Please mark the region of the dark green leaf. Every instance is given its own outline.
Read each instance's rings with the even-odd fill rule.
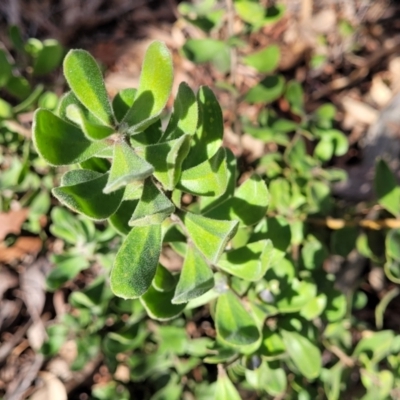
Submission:
[[[10,62],[6,53],[3,49],[0,49],[0,87],[2,87],[6,85],[8,81],[12,74],[12,67]]]
[[[58,41],[54,39],[47,39],[43,41],[43,48],[39,52],[33,66],[33,74],[37,76],[45,75],[51,72],[61,64],[64,53],[64,49],[62,45]]]
[[[133,105],[137,90],[132,88],[128,88],[120,91],[114,98],[112,102],[112,107],[116,118],[118,122],[122,121],[125,116],[129,110]]]
[[[127,201],[122,201],[118,209],[109,219],[110,224],[121,234],[124,235],[128,235],[132,228],[129,224],[129,220],[130,220],[138,203],[138,200],[125,200]]]
[[[99,153],[108,147],[107,142],[91,142],[86,138],[80,129],[58,117],[48,110],[40,109],[34,114],[33,131],[33,141],[38,152],[50,165],[67,165],[81,162]]]
[[[163,292],[156,290],[152,285],[148,290],[140,299],[143,305],[151,318],[163,321],[171,319],[176,317],[182,312],[186,305],[185,303],[181,304],[172,304],[172,299],[174,295],[174,291],[163,291]]]
[[[156,272],[156,274],[153,280],[153,284],[154,288],[158,291],[165,292],[163,291],[169,292],[175,289],[176,285],[176,281],[174,275],[172,275],[170,271],[166,268],[160,264],[158,264]]]
[[[106,219],[114,213],[118,208],[121,202],[124,193],[123,189],[110,194],[104,194],[103,190],[106,184],[108,178],[108,174],[102,175],[96,172],[88,170],[73,170],[68,172],[64,175],[60,186],[52,190],[53,195],[62,203],[66,205],[73,210],[83,214],[93,219],[98,220]]]

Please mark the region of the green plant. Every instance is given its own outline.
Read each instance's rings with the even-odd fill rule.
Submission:
[[[348,150],[344,135],[334,128],[335,108],[326,104],[311,114],[306,114],[302,90],[298,83],[277,78],[283,87],[272,99],[267,85],[254,91],[247,101],[265,104],[283,96],[297,122],[279,116],[273,110],[263,111],[258,116],[259,125],[243,120],[244,128],[267,142],[276,142],[284,151],[267,154],[254,164],[260,174],[252,173],[236,188],[239,173],[234,155],[222,146],[223,125],[221,109],[210,88],[201,87],[196,95],[184,82],[178,89],[172,114],[167,121],[164,109],[171,92],[173,74],[171,57],[164,44],[155,41],[147,50],[138,89],[124,89],[109,103],[100,71],[94,59],[82,50],[71,50],[64,62],[64,73],[71,89],[61,100],[56,113],[40,108],[35,114],[33,137],[38,153],[52,166],[72,165],[53,192],[61,203],[95,221],[107,220],[123,239],[114,238],[111,229],[96,231],[93,222],[73,218],[59,209],[54,210],[53,233],[69,242],[67,260],[79,254],[79,268],[72,272],[67,264],[56,267],[63,279],[57,281],[50,275],[48,283],[56,282],[54,289],[95,260],[111,269],[111,292],[103,275],[86,289],[72,293],[70,303],[78,312],[77,316],[67,316],[61,325],[55,325],[43,350],[46,355],[55,354],[67,332],[66,326],[74,330],[82,356],[77,362],[76,369],[101,348],[106,355],[109,368],[114,371],[119,362],[115,354],[125,352],[132,381],[152,382],[152,398],[178,399],[186,390],[200,398],[233,399],[241,397],[232,381],[242,390],[256,391],[258,397],[321,398],[337,399],[353,383],[346,377],[353,371],[360,374],[364,397],[386,398],[399,384],[398,336],[390,329],[364,337],[355,347],[349,327],[364,332],[363,324],[350,312],[365,304],[365,293],[356,290],[347,296],[335,287],[335,277],[321,267],[331,253],[345,258],[356,246],[370,258],[384,263],[384,253],[375,255],[357,227],[345,226],[336,231],[314,222],[333,215],[342,221],[343,211],[333,202],[329,183],[344,178],[343,171],[323,169],[327,160]],[[198,307],[208,306],[216,334],[196,343],[184,331],[185,321],[192,321]],[[380,179],[378,175],[392,176],[386,164],[382,161],[378,166],[377,186],[388,181],[379,193],[380,203],[397,216],[397,186],[392,178]],[[191,379],[182,385],[182,378],[202,364],[218,364],[218,380],[209,393]],[[388,235],[386,245],[387,269],[395,278],[398,269],[397,230]],[[183,259],[180,273],[171,273],[159,260],[165,249],[171,249]],[[377,322],[382,321],[384,311],[395,292],[390,291],[378,310]],[[153,319],[171,322],[153,325],[149,335],[145,323],[145,312]],[[117,383],[111,382],[96,398],[112,397]],[[319,138],[311,156],[305,146]],[[202,379],[213,381],[212,374],[202,370]],[[193,196],[196,201],[186,202],[185,193]],[[111,330],[104,322],[111,317]],[[329,354],[328,360],[323,360],[322,352]]]

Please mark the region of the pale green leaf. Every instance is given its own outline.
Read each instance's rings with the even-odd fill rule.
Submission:
[[[217,266],[223,270],[233,275],[248,281],[254,281],[256,282],[262,279],[273,260],[273,255],[274,249],[271,240],[261,240],[236,249],[224,252],[218,262]]]
[[[48,110],[40,109],[34,113],[33,132],[33,141],[38,152],[49,164],[57,166],[63,165],[67,165],[81,162],[97,154],[106,149],[109,145],[105,142],[92,142],[86,138],[81,130],[75,126],[58,117]]]
[[[83,50],[70,50],[64,60],[64,75],[71,89],[82,104],[103,123],[109,126],[114,126],[114,118],[112,109],[108,97],[101,71],[95,59],[87,52]]]
[[[285,83],[285,78],[281,75],[272,75],[265,78],[258,84],[250,89],[245,96],[245,100],[251,103],[269,103],[279,98],[283,94]]]
[[[148,225],[142,226],[134,227],[126,237],[116,256],[110,279],[111,289],[115,295],[124,298],[136,298],[141,296],[148,290],[155,275],[161,251],[162,240],[161,229],[161,225]]]
[[[185,259],[182,268],[178,283],[175,290],[174,298],[172,299],[172,303],[176,304],[185,303],[195,298],[199,297],[214,287],[214,280],[212,271],[210,267],[204,259],[201,253],[192,245],[188,245]]]
[[[188,156],[184,164],[184,170],[197,165],[198,165],[214,156],[220,148],[222,144],[223,130],[223,121],[221,108],[213,92],[208,87],[204,86],[199,89],[197,98],[199,109],[199,121],[197,130],[193,138],[193,144]]]
[[[198,106],[195,95],[188,85],[184,82],[182,82],[179,87],[174,103],[174,109],[166,129],[160,141],[162,142],[178,138],[186,134],[190,135],[194,135],[197,127],[198,119]]]
[[[142,131],[154,121],[160,114],[164,108],[168,100],[172,88],[173,78],[173,67],[171,54],[165,44],[159,41],[154,41],[147,49],[143,63],[140,78],[139,85],[134,102],[131,108],[122,120],[120,128],[121,132],[127,132],[131,134],[136,134]]]
[[[396,179],[393,173],[390,169],[387,163],[381,158],[377,163],[375,173],[375,178],[374,183],[375,187],[375,191],[378,198],[378,203],[384,208],[391,213],[396,216],[400,216],[400,188],[397,183]]]
[[[226,159],[226,153],[223,147],[213,156],[213,157],[194,167],[182,171],[181,177],[178,186],[182,191],[201,196],[221,196],[226,191],[229,178],[229,174]]]
[[[163,220],[169,216],[175,209],[173,204],[157,187],[151,178],[147,178],[144,184],[142,195],[140,200],[129,222],[129,226],[140,226],[152,224],[161,224]]]
[[[47,39],[43,41],[43,47],[39,52],[34,62],[33,67],[33,74],[37,76],[45,75],[51,72],[61,64],[64,53],[64,49],[62,45],[58,41],[54,39]]]
[[[235,235],[238,225],[238,221],[225,221],[208,218],[201,215],[195,214],[189,212],[184,215],[184,222],[187,230],[193,242],[197,247],[206,257],[211,263],[216,263],[221,255],[230,239]]]
[[[261,336],[254,319],[244,307],[240,300],[230,290],[218,297],[215,313],[215,324],[217,332],[217,338],[231,346],[240,347],[250,345],[258,341]]]
[[[149,163],[136,154],[136,152],[124,141],[119,141],[114,144],[114,151],[112,164],[107,185],[104,189],[105,194],[116,190],[122,186],[124,186],[134,181],[142,180],[149,176],[153,173],[154,169]]]
[[[264,73],[271,72],[277,68],[279,63],[280,57],[280,48],[276,45],[272,45],[265,48],[247,56],[243,58],[244,62],[254,68],[259,72]]]
[[[320,375],[322,363],[321,353],[318,347],[302,334],[298,332],[293,331],[281,330],[282,338],[289,356],[299,371],[303,375],[308,379],[315,379]]]
[[[84,111],[78,105],[72,104],[68,106],[66,111],[68,119],[74,122],[81,128],[85,135],[89,139],[96,140],[100,140],[108,137],[113,134],[114,130],[113,128],[99,124],[92,123],[85,115]]]
[[[239,394],[237,390],[225,372],[219,372],[215,390],[214,400],[241,400],[241,396]]]
[[[265,183],[257,174],[253,174],[250,178],[245,181],[240,187],[236,189],[234,196],[228,199],[205,214],[209,217],[223,219],[236,219],[245,225],[252,225],[258,222],[265,216],[269,202],[269,193]]]

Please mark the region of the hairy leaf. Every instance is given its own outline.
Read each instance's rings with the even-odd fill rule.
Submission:
[[[178,138],[186,134],[190,135],[194,135],[197,127],[198,119],[198,106],[195,95],[191,88],[184,82],[182,82],[179,87],[174,103],[174,109],[166,129],[160,141],[166,141]]]
[[[224,253],[218,262],[218,267],[227,272],[233,275],[248,281],[258,281],[263,278],[273,259],[273,255],[274,249],[271,240],[262,240]]]
[[[75,126],[58,117],[48,110],[40,109],[35,112],[33,126],[33,141],[38,152],[49,164],[57,166],[63,165],[67,165],[81,162],[97,154],[106,149],[109,145],[105,142],[92,142],[86,138],[81,130]]]
[[[173,81],[173,67],[171,54],[165,44],[159,41],[154,41],[148,48],[143,62],[139,85],[134,102],[131,108],[125,116],[121,123],[120,130],[132,134],[136,134],[142,131],[156,119],[164,108],[170,95]]]
[[[176,286],[174,298],[172,299],[172,303],[176,304],[185,303],[202,295],[214,287],[214,280],[212,271],[200,252],[192,245],[188,245],[185,259],[177,286]]]
[[[188,233],[196,246],[205,256],[211,263],[216,263],[224,250],[228,242],[236,233],[238,225],[238,221],[224,221],[208,218],[201,215],[195,214],[189,212],[184,215],[184,222]]]
[[[178,186],[178,188],[185,192],[201,196],[220,196],[225,192],[228,184],[229,176],[226,160],[226,151],[221,147],[220,150],[210,159],[196,166],[183,171]]]
[[[104,189],[105,194],[116,190],[122,186],[124,186],[134,181],[142,180],[149,176],[153,173],[154,169],[149,163],[136,154],[136,152],[124,141],[119,141],[114,144],[114,148],[113,159],[107,185]]]
[[[118,208],[121,202],[124,193],[123,189],[110,194],[104,194],[103,191],[108,178],[108,174],[102,175],[94,171],[86,170],[73,170],[66,173],[63,178],[61,184],[63,185],[52,190],[53,195],[61,202],[73,210],[83,214],[95,220],[102,220],[111,216]]]
[[[141,296],[148,290],[155,275],[161,251],[162,238],[160,225],[135,226],[126,237],[116,256],[113,268],[111,272],[111,278],[110,282],[113,293],[117,296],[124,298],[136,298]]]
[[[175,210],[173,203],[158,189],[151,178],[149,178],[145,181],[141,198],[129,222],[129,226],[141,226],[151,224],[159,224]]]
[[[113,112],[107,94],[102,74],[98,65],[94,58],[87,52],[83,50],[70,50],[64,60],[64,75],[71,89],[82,104],[103,123],[109,126],[114,126],[114,119]]]

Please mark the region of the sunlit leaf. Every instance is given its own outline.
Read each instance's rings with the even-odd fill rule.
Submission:
[[[184,220],[185,226],[191,238],[196,246],[206,257],[211,263],[216,263],[226,246],[228,242],[236,233],[238,225],[238,221],[228,221],[216,220],[188,212],[184,216]]]
[[[231,346],[238,346],[238,347],[250,345],[258,341],[260,334],[254,320],[237,297],[230,290],[218,297],[215,314],[215,324],[218,337],[221,341],[226,343]]]
[[[200,296],[214,287],[214,280],[212,271],[210,267],[204,259],[201,253],[192,245],[188,245],[185,260],[183,264],[182,269],[172,302],[175,304],[184,303]]]
[[[126,237],[117,254],[111,274],[110,282],[113,293],[117,296],[124,298],[136,298],[141,296],[148,290],[155,275],[161,251],[162,238],[160,225],[135,226]]]
[[[264,73],[270,72],[274,71],[277,67],[279,63],[280,55],[280,48],[276,45],[272,45],[265,48],[247,56],[243,58],[244,62],[254,68],[258,71]]]
[[[194,167],[182,171],[182,174],[178,186],[182,191],[201,196],[221,196],[225,191],[227,187],[229,178],[226,160],[226,151],[221,147],[220,150],[210,159]]]
[[[113,159],[107,184],[104,190],[105,193],[109,193],[118,189],[122,186],[124,186],[134,181],[142,180],[149,176],[153,173],[154,169],[149,163],[137,155],[133,149],[124,141],[119,141],[114,144],[114,148]]]
[[[140,226],[152,224],[159,224],[175,210],[173,203],[158,189],[151,178],[147,178],[144,184],[142,195],[138,204],[129,222],[129,226]]]
[[[140,77],[139,86],[132,106],[121,122],[120,129],[121,132],[127,132],[131,134],[136,134],[142,131],[156,119],[164,108],[170,95],[173,79],[173,67],[171,54],[165,44],[159,41],[154,41],[147,49],[143,63]]]
[[[94,58],[87,52],[83,50],[78,50],[70,50],[64,60],[64,75],[71,89],[82,104],[103,123],[109,126],[113,126],[114,122],[113,112],[108,98],[102,74],[98,65]]]

